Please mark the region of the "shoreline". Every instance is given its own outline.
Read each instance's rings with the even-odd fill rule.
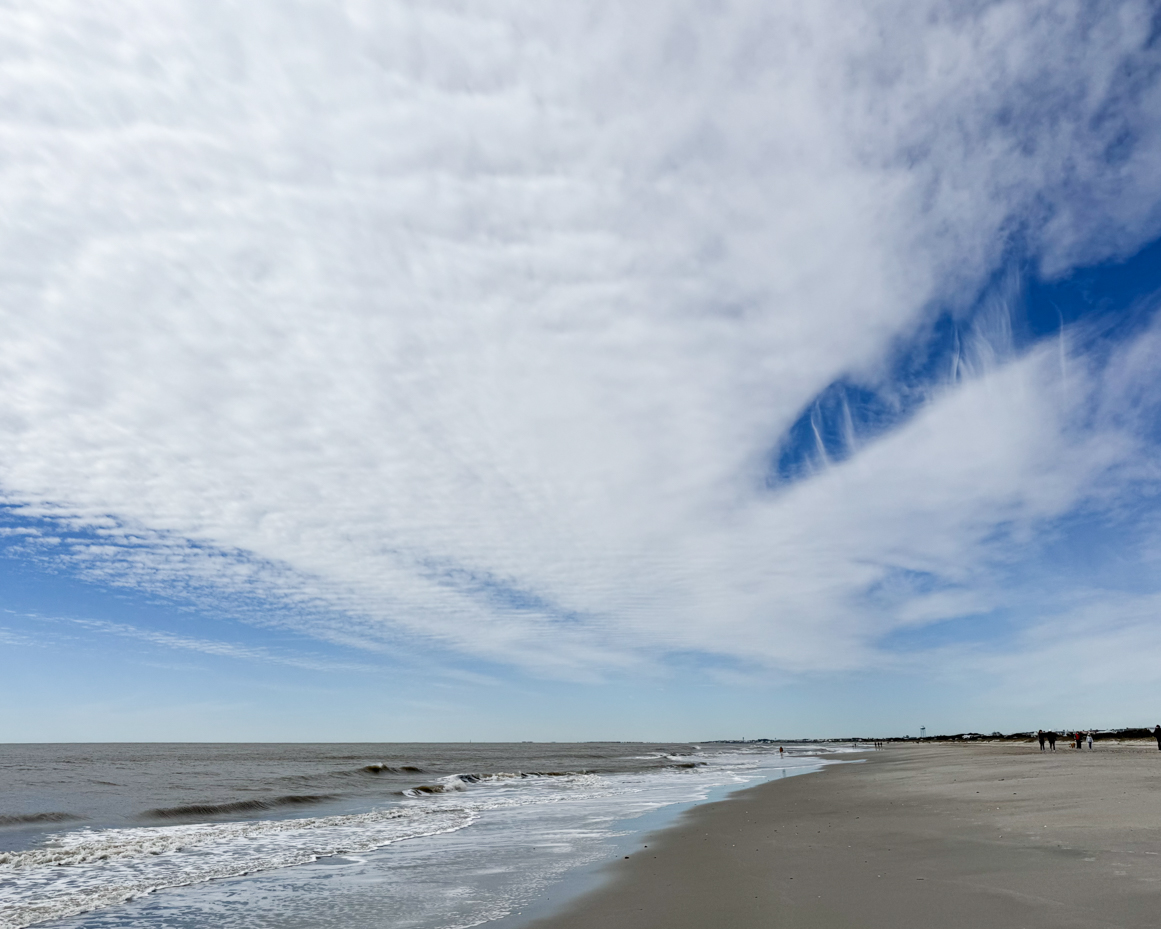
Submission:
[[[601,884],[540,918],[519,920],[526,929],[680,929],[718,925],[739,929],[751,927],[927,929],[936,923],[943,929],[1155,926],[1161,918],[1161,758],[1154,746],[1107,743],[1097,751],[1063,749],[1041,754],[1036,745],[969,743],[894,747],[860,756],[864,763],[828,765],[810,776],[763,783],[687,810],[670,827],[638,838],[639,848],[599,869]]]
[[[604,889],[612,876],[609,869],[635,852],[643,842],[651,844],[651,837],[662,835],[681,824],[683,817],[692,810],[723,802],[736,794],[767,784],[818,773],[828,764],[847,763],[845,759],[835,760],[819,756],[818,763],[798,769],[783,769],[781,774],[754,785],[732,784],[713,788],[708,797],[664,806],[633,818],[622,820],[626,831],[614,841],[615,851],[612,855],[576,868],[551,885],[540,895],[517,910],[483,924],[492,929],[528,929],[567,910],[572,904]]]

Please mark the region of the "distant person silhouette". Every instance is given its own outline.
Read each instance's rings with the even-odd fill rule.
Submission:
[[[1158,743],[1158,749],[1161,750],[1161,723],[1154,728],[1153,734],[1156,739]]]
[[[1040,749],[1042,752],[1046,750],[1045,749],[1046,736],[1044,730],[1039,730],[1037,734]]]
[[[1090,731],[1087,735],[1087,746],[1090,751],[1093,749],[1093,736]]]
[[[1053,753],[1056,749],[1056,733],[1053,731],[1048,731],[1047,736],[1049,743],[1050,748]],[[1159,740],[1159,746],[1161,746],[1161,740]]]

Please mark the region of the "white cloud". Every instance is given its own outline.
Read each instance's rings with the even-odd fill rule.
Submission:
[[[281,654],[270,649],[140,628],[127,624],[96,620],[72,619],[71,623],[99,632],[135,639],[160,647],[191,651],[213,656],[279,664],[307,670],[334,671],[359,671],[364,672],[380,670],[370,665],[334,661],[314,656]]]
[[[1134,452],[1128,432],[1074,423],[1100,379],[1082,371],[1062,401],[1056,357],[1039,352],[948,392],[903,430],[811,480],[773,495],[763,482],[776,441],[815,392],[844,372],[870,369],[937,304],[969,301],[1016,236],[1028,240],[1048,271],[1127,252],[1158,231],[1158,86],[1147,67],[1150,6],[1127,3],[1099,17],[1083,3],[658,5],[550,11],[521,4],[172,3],[16,3],[0,15],[9,50],[0,69],[0,218],[0,485],[11,503],[100,532],[100,544],[63,545],[74,565],[106,580],[189,591],[201,582],[294,605],[281,620],[332,640],[375,646],[417,639],[558,674],[625,665],[671,650],[706,651],[793,668],[856,664],[890,628],[993,607],[1003,592],[993,568],[1038,523],[1086,500],[1087,485]],[[938,577],[941,590],[906,589],[906,570]],[[997,525],[1018,541],[995,543]]]
[[[0,643],[10,646],[34,646],[38,644],[33,640],[21,634],[5,628],[0,627]]]

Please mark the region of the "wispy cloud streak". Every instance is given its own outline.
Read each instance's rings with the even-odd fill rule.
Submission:
[[[302,670],[333,672],[355,672],[368,673],[381,672],[382,668],[367,663],[338,661],[301,653],[281,653],[269,648],[222,641],[152,629],[141,628],[130,624],[81,618],[33,616],[25,618],[41,623],[63,624],[93,632],[137,640],[153,646],[245,661],[277,664]],[[10,641],[14,644],[34,644],[35,640],[16,633]]]

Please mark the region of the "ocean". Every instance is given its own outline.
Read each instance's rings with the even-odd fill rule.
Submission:
[[[558,899],[591,866],[637,849],[636,839],[688,806],[758,782],[815,770],[840,748],[786,744],[786,753],[762,743],[652,744],[602,743],[432,744],[104,744],[0,745],[0,929],[39,925],[73,929],[243,928],[464,929],[503,919],[505,929],[554,896]]]

